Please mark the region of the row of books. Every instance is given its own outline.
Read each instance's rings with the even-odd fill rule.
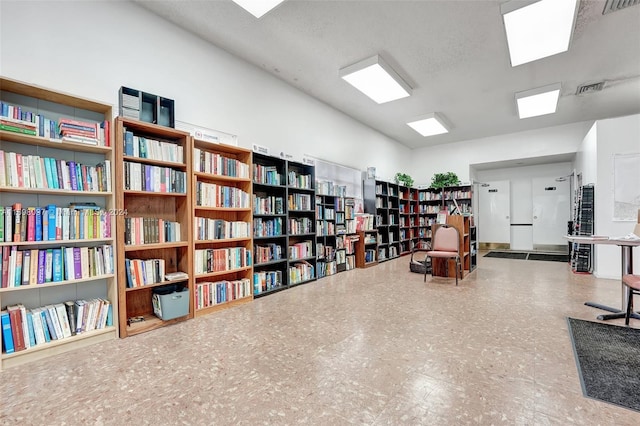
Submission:
[[[442,199],[442,193],[440,192],[432,192],[428,191],[426,192],[420,191],[418,195],[418,199],[420,202],[429,201],[441,201]]]
[[[276,166],[266,166],[259,164],[253,164],[253,181],[256,183],[271,185],[282,185],[282,175],[278,171]]]
[[[52,341],[66,339],[76,335],[111,326],[113,322],[113,310],[111,302],[105,299],[93,299],[70,301],[29,309],[22,304],[8,306],[5,311],[0,312],[0,323],[2,327],[2,334],[3,352],[8,354],[40,346]]]
[[[329,181],[316,181],[315,186],[317,194],[330,196],[345,197],[346,195],[346,185],[337,185],[333,183],[335,182]]]
[[[306,258],[314,256],[313,247],[314,243],[309,240],[300,242],[293,244],[288,247],[288,258],[291,260]]]
[[[253,277],[253,287],[254,295],[258,295],[264,292],[270,291],[278,288],[283,286],[283,282],[282,279],[283,275],[282,271],[276,270],[278,271],[260,271],[254,272]]]
[[[255,253],[254,257],[256,264],[269,262],[282,259],[283,253],[283,248],[280,244],[270,243],[272,244],[260,245],[256,245],[254,249]]]
[[[312,186],[314,183],[311,177],[311,175],[307,175],[299,174],[294,171],[290,171],[288,174],[288,184],[290,187],[306,189],[312,189]]]
[[[195,240],[214,240],[236,238],[251,237],[251,225],[249,222],[237,221],[226,221],[222,219],[215,219],[203,217],[195,217]]]
[[[161,282],[165,280],[165,259],[157,258],[155,259],[125,259],[125,267],[127,287],[132,288],[138,287]]]
[[[155,244],[160,243],[181,241],[181,223],[170,221],[158,218],[138,217],[125,217],[124,221],[125,223],[124,235],[125,239],[125,244],[130,245]]]
[[[275,237],[283,235],[282,218],[277,218],[265,219],[257,217],[253,221],[253,229],[254,237]]]
[[[114,273],[113,262],[113,247],[108,244],[95,247],[64,247],[41,249],[31,249],[19,250],[17,246],[3,246],[1,251],[2,257],[0,264],[0,288],[9,288],[70,280],[84,279],[97,276],[109,275]]]
[[[336,234],[336,229],[335,223],[324,220],[320,221],[316,221],[316,235],[319,236],[332,236]]]
[[[315,277],[315,266],[306,261],[302,261],[289,266],[288,271],[289,279],[289,283],[293,285],[296,284],[314,279]]]
[[[326,245],[322,243],[316,243],[316,251],[318,258],[318,260],[322,260],[328,262],[334,260],[336,255],[336,248],[330,245]]]
[[[110,121],[105,121],[97,123],[68,118],[61,118],[57,121],[49,118],[18,105],[12,105],[0,100],[0,130],[4,130],[24,134],[52,139],[63,139],[81,143],[102,146],[110,146]]]
[[[177,193],[182,194],[186,193],[186,189],[187,181],[186,172],[167,167],[155,166],[132,162],[124,161],[124,190],[142,191],[162,193]]]
[[[444,191],[444,199],[446,200],[457,199],[471,199],[472,194],[470,190],[447,190],[449,191]]]
[[[251,281],[247,278],[230,281],[206,282],[196,283],[195,300],[196,309],[200,309],[216,305],[251,296],[252,294]]]
[[[207,173],[217,175],[242,178],[249,178],[249,165],[234,158],[229,158],[219,154],[195,148],[194,149],[194,171]]]
[[[338,272],[337,267],[336,261],[328,261],[326,262],[319,262],[317,266],[317,272],[318,278],[322,278],[326,276],[334,275]]]
[[[253,195],[253,210],[254,214],[284,214],[284,197],[268,196],[263,196]]]
[[[60,160],[49,157],[41,157],[37,155],[24,155],[20,153],[0,151],[0,187],[43,189],[60,189],[74,191],[88,191],[111,192],[111,162],[107,160],[94,166],[83,165],[74,161]]]
[[[316,219],[335,220],[336,218],[335,209],[316,204]]]
[[[313,206],[312,205],[312,200],[310,194],[300,194],[296,193],[288,195],[288,208],[291,210],[311,210]]]
[[[374,216],[370,214],[358,213],[356,216],[356,231],[360,231],[373,230],[374,228]]]
[[[34,242],[41,241],[90,239],[101,238],[111,238],[112,217],[110,213],[92,204],[85,204],[71,203],[68,208],[51,204],[44,207],[29,206],[25,208],[21,203],[16,203],[11,206],[0,206],[0,242]]]
[[[123,151],[125,156],[129,156],[141,158],[180,163],[184,163],[184,147],[173,142],[161,141],[135,135],[132,131],[124,130],[124,141]]]
[[[243,247],[230,247],[232,248],[212,249],[201,249],[195,250],[194,256],[195,274],[203,274],[223,271],[232,270],[252,265],[252,256],[251,251]]]
[[[308,218],[290,218],[288,221],[288,226],[289,234],[299,235],[302,234],[307,234],[314,233],[314,221]]]
[[[250,208],[251,199],[248,193],[238,188],[198,181],[196,184],[196,205],[204,207],[216,207],[239,208]]]

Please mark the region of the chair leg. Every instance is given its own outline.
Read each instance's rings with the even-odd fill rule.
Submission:
[[[632,298],[633,298],[634,293],[632,288],[628,286],[628,292],[627,297],[628,301],[627,306],[625,318],[625,325],[628,326],[629,324],[630,319],[631,309],[633,302]]]
[[[458,277],[459,265],[460,263],[458,258],[456,258],[456,266],[455,264],[456,269],[455,273],[456,281],[456,286],[458,286]]]
[[[428,256],[426,256],[424,261],[425,263],[425,269],[424,278],[424,282],[426,282],[427,268],[427,264]]]

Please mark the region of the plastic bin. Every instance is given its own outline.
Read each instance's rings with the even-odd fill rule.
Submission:
[[[163,320],[169,320],[180,317],[185,316],[189,314],[189,288],[183,288],[183,289],[166,294],[154,293],[152,297],[154,312],[156,316]]]

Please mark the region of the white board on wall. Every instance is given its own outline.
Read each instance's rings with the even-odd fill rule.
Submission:
[[[346,186],[346,196],[362,199],[362,171],[350,167],[327,161],[315,157],[307,156],[315,160],[315,173],[317,181],[330,181],[339,186]]]
[[[613,206],[614,210],[613,217],[613,221],[636,221],[638,212],[640,208],[640,152],[633,154],[615,154],[613,160],[614,164],[613,168],[614,174],[614,201]]]

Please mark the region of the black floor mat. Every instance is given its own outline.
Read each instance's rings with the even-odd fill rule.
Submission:
[[[533,253],[529,253],[528,260],[551,261],[563,262],[567,262],[570,260],[569,259],[568,255],[556,254],[545,254]]]
[[[518,259],[525,260],[527,257],[527,253],[517,252],[505,252],[491,251],[484,255],[484,257],[506,258],[509,259]]]
[[[570,260],[567,254],[557,254],[539,253],[517,252],[511,252],[491,251],[484,255],[484,257],[504,258],[508,259],[529,260],[544,261],[567,262]]]

